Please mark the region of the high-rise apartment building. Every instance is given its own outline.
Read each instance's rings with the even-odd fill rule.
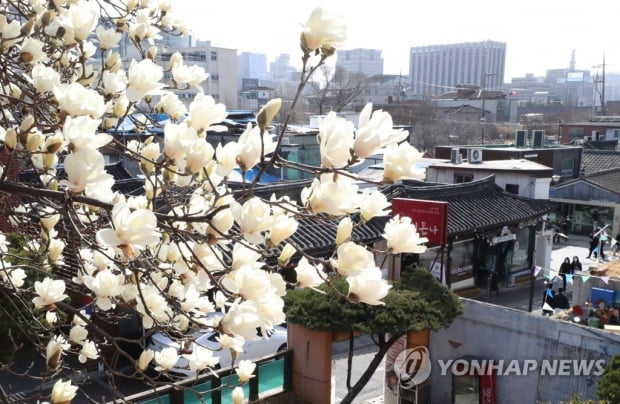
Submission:
[[[279,80],[277,79],[291,80],[295,69],[290,63],[290,54],[279,54],[270,64],[270,75],[272,79]]]
[[[410,48],[410,69],[411,87],[413,95],[420,98],[442,94],[451,91],[459,84],[464,85],[470,84],[478,85],[486,89],[498,89],[503,85],[505,68],[506,48],[506,43],[487,40],[480,42],[470,42],[455,44],[420,46]]]
[[[381,55],[382,51],[378,50],[361,48],[346,50],[337,50],[336,55],[336,67],[354,73],[361,73],[369,77],[376,75],[383,74],[383,59]]]

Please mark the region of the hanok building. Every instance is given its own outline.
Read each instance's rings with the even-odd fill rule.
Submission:
[[[463,290],[485,285],[492,275],[500,282],[518,283],[530,279],[534,258],[537,226],[551,209],[549,201],[524,198],[505,191],[495,184],[494,175],[481,180],[459,184],[440,184],[418,183],[411,185],[393,185],[383,190],[391,201],[397,198],[408,198],[427,201],[440,201],[447,202],[447,243],[443,245],[430,245],[426,252],[414,257],[403,257],[404,266],[409,259],[421,266],[434,271],[452,290]],[[428,226],[423,223],[417,223],[417,228],[421,230]],[[416,222],[416,214],[412,213],[412,221]],[[428,235],[421,231],[422,236]]]

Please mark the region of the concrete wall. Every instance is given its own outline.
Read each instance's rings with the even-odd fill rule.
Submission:
[[[605,331],[507,308],[466,299],[462,299],[464,311],[449,327],[432,333],[430,339],[432,403],[450,403],[452,391],[452,375],[441,376],[438,360],[458,359],[469,355],[482,359],[505,360],[503,361],[517,360],[521,363],[526,360],[536,360],[539,368],[524,375],[498,375],[496,379],[496,402],[504,404],[517,404],[568,400],[573,392],[579,392],[583,398],[596,398],[596,388],[599,376],[590,375],[572,376],[553,376],[540,374],[541,360],[595,360],[604,359],[607,363],[613,354],[620,354],[620,336]]]

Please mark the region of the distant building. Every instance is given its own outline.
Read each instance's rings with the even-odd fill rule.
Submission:
[[[455,44],[420,46],[410,48],[410,66],[411,88],[415,97],[424,98],[444,93],[453,89],[459,84],[474,84],[489,89],[498,89],[503,85],[506,53],[506,43],[487,40],[480,42],[470,42]]]
[[[352,73],[360,73],[369,77],[371,76],[383,74],[383,59],[381,55],[382,51],[379,50],[360,48],[348,50],[337,50],[336,55],[336,68],[342,68],[342,69]]]
[[[248,78],[261,79],[265,78],[267,75],[267,60],[265,54],[261,54],[249,52],[242,52],[237,56],[238,68],[238,76],[240,80]]]
[[[276,80],[291,80],[296,70],[290,63],[290,54],[280,54],[270,63],[269,68],[269,75],[271,79]]]

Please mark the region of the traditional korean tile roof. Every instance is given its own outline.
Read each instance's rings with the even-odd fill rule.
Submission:
[[[613,150],[602,150],[586,149],[584,148],[582,156],[582,166],[586,176],[613,168],[620,168],[620,152]]]
[[[439,185],[435,184],[431,186],[421,185],[417,186],[397,185],[384,189],[389,199],[398,198],[408,198],[435,201],[444,201],[449,203],[448,212],[448,236],[456,236],[461,234],[483,232],[504,225],[514,224],[538,219],[552,209],[549,200],[540,200],[525,198],[506,192],[494,183],[494,176],[490,176],[482,180],[460,184]]]
[[[607,190],[615,193],[620,195],[620,166],[606,170],[597,172],[586,177],[585,180]]]

